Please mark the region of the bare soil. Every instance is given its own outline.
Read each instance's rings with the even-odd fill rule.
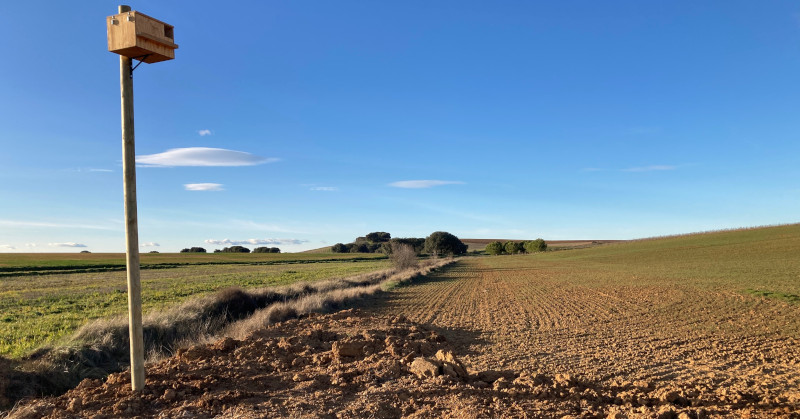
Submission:
[[[356,309],[325,315],[311,315],[269,326],[240,340],[228,338],[191,348],[147,367],[147,388],[138,394],[131,391],[128,373],[112,374],[107,381],[89,380],[60,397],[27,402],[13,412],[12,417],[522,417],[680,418],[729,417],[800,417],[800,341],[793,331],[800,321],[797,305],[745,296],[721,288],[702,290],[668,281],[632,286],[615,282],[567,282],[557,272],[529,266],[491,265],[496,258],[470,258],[422,282],[363,300]]]

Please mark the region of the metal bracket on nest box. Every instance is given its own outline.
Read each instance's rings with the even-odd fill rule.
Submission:
[[[131,78],[133,78],[133,71],[147,59],[147,57],[151,55],[152,54],[148,54],[141,56],[132,58],[132,60],[139,60],[139,63],[132,67],[130,75]]]

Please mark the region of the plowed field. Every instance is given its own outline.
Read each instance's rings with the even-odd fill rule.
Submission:
[[[467,258],[446,272],[424,283],[404,288],[380,300],[374,299],[364,304],[375,312],[405,315],[414,321],[431,325],[456,346],[456,352],[468,364],[480,369],[509,369],[517,371],[537,371],[544,374],[570,374],[602,386],[620,389],[618,404],[633,409],[653,391],[676,392],[673,396],[683,404],[715,406],[717,413],[740,413],[754,409],[770,416],[797,411],[800,401],[800,344],[797,332],[800,321],[800,310],[797,305],[740,293],[726,287],[663,279],[614,279],[611,272],[568,270],[539,261],[533,256]]]

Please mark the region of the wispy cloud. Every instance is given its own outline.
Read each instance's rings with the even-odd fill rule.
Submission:
[[[207,129],[201,129],[203,130],[198,130],[198,134],[201,136],[209,136],[213,134],[211,130]]]
[[[308,242],[307,240],[293,239],[258,239],[236,240],[226,239],[220,240],[208,239],[204,241],[206,244],[219,245],[282,245],[291,244],[296,245]]]
[[[118,225],[113,227],[109,226],[86,224],[55,223],[49,222],[26,221],[14,220],[8,220],[0,219],[0,226],[14,227],[55,228],[93,229],[94,230],[110,230],[114,231],[121,229]]]
[[[464,184],[464,182],[458,181],[436,180],[408,180],[406,181],[400,181],[394,182],[389,184],[389,186],[400,188],[410,188],[414,189],[421,188],[429,188],[437,186],[449,185],[458,184]]]
[[[280,225],[263,223],[250,220],[233,219],[226,222],[232,227],[243,228],[253,232],[254,230],[271,232],[289,234],[309,234],[309,232]]]
[[[66,171],[75,172],[100,172],[105,173],[112,172],[114,171],[110,169],[100,168],[73,168],[69,169],[65,169]]]
[[[1,245],[0,246],[0,250],[14,250],[17,249],[13,246],[5,244]]]
[[[31,248],[39,246],[35,243],[26,243],[25,246]]]
[[[326,191],[330,192],[337,191],[340,189],[338,187],[326,186],[318,186],[314,187],[311,187],[310,190],[315,191]]]
[[[190,191],[224,191],[223,184],[213,183],[196,183],[194,184],[184,184],[185,190]]]
[[[159,247],[160,245],[159,243],[153,242],[143,242],[145,243],[140,243],[140,247]]]
[[[274,158],[267,158],[254,155],[250,153],[239,151],[216,148],[198,147],[191,147],[187,148],[181,148],[171,149],[161,153],[146,155],[141,155],[136,157],[137,164],[148,167],[204,166],[250,166],[278,161],[280,159]]]
[[[83,248],[88,247],[84,244],[83,244],[72,242],[65,242],[63,243],[48,243],[48,246],[55,247],[64,247],[79,248]]]
[[[627,172],[639,172],[660,171],[664,171],[673,170],[677,169],[677,166],[667,165],[650,165],[652,166],[634,167],[621,170]]]

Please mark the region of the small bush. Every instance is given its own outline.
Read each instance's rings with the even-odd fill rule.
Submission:
[[[392,250],[390,257],[394,267],[401,270],[415,268],[418,266],[417,256],[416,253],[411,245],[395,242],[391,244]]]

